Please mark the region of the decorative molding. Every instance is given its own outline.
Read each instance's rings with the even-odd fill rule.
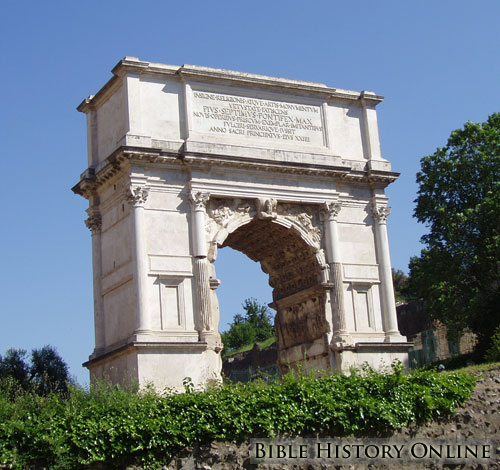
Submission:
[[[72,188],[73,192],[88,199],[91,194],[119,173],[125,171],[130,163],[135,162],[141,165],[161,163],[163,165],[174,165],[178,167],[183,165],[213,168],[233,167],[242,170],[256,170],[284,174],[303,175],[308,177],[317,176],[332,178],[338,181],[361,183],[377,184],[384,187],[398,179],[399,173],[390,171],[356,170],[353,166],[353,162],[344,159],[341,166],[329,165],[303,164],[298,163],[264,160],[233,158],[223,155],[211,156],[186,152],[181,149],[165,151],[160,149],[142,148],[123,146],[114,151],[98,168],[88,168],[83,174],[79,182]]]
[[[149,195],[149,189],[143,186],[138,186],[136,187],[131,187],[126,189],[125,196],[126,201],[131,205],[135,207],[144,206]]]

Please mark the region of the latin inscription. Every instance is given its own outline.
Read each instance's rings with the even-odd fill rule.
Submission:
[[[194,91],[193,96],[193,126],[195,131],[211,134],[250,138],[271,140],[320,146],[324,146],[323,129],[320,106],[309,105],[208,92]]]

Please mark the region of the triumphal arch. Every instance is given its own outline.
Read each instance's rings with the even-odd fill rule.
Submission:
[[[99,92],[83,101],[77,109],[87,115],[88,167],[72,190],[90,200],[86,223],[92,234],[95,331],[95,348],[86,365],[94,377],[106,377],[115,382],[154,383],[156,387],[180,387],[187,376],[197,385],[220,379],[222,346],[218,330],[219,310],[216,291],[219,284],[214,265],[219,247],[230,246],[259,262],[272,288],[280,372],[303,362],[305,367],[343,371],[366,362],[376,367],[396,359],[406,362],[408,344],[398,331],[386,223],[390,211],[383,189],[398,177],[380,151],[376,106],[383,98],[370,91],[355,92],[312,83],[189,65],[179,66],[150,63],[128,56],[115,66],[112,77]]]

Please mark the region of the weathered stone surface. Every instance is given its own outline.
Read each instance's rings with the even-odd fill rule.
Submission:
[[[86,114],[88,126],[88,167],[73,190],[89,200],[87,225],[92,232],[96,347],[87,364],[93,377],[107,377],[116,382],[182,389],[183,378],[190,377],[196,387],[220,378],[221,363],[216,268],[217,248],[231,246],[260,263],[273,289],[273,307],[276,311],[279,368],[283,372],[301,362],[311,367],[344,371],[365,361],[376,367],[397,358],[405,361],[407,345],[397,330],[386,225],[389,210],[383,188],[396,179],[388,161],[381,156],[375,107],[383,98],[371,92],[341,90],[318,84],[187,65],[181,67],[151,63],[127,56],[113,70],[113,77],[96,95],[88,98],[77,108]]]

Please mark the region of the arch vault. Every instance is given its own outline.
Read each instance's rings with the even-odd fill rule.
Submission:
[[[73,190],[89,200],[87,225],[92,233],[94,297],[95,348],[86,365],[94,378],[106,377],[115,382],[178,388],[187,376],[197,385],[220,379],[222,347],[218,331],[219,311],[216,290],[219,284],[214,267],[218,247],[229,246],[260,262],[272,288],[280,372],[303,362],[306,368],[340,371],[367,362],[376,367],[398,358],[406,363],[408,343],[398,332],[385,218],[390,212],[383,189],[398,177],[380,154],[375,106],[383,99],[371,92],[340,90],[323,85],[200,67],[155,64],[126,57],[113,70],[113,77],[96,95],[84,100],[78,109],[87,115],[89,166]]]

